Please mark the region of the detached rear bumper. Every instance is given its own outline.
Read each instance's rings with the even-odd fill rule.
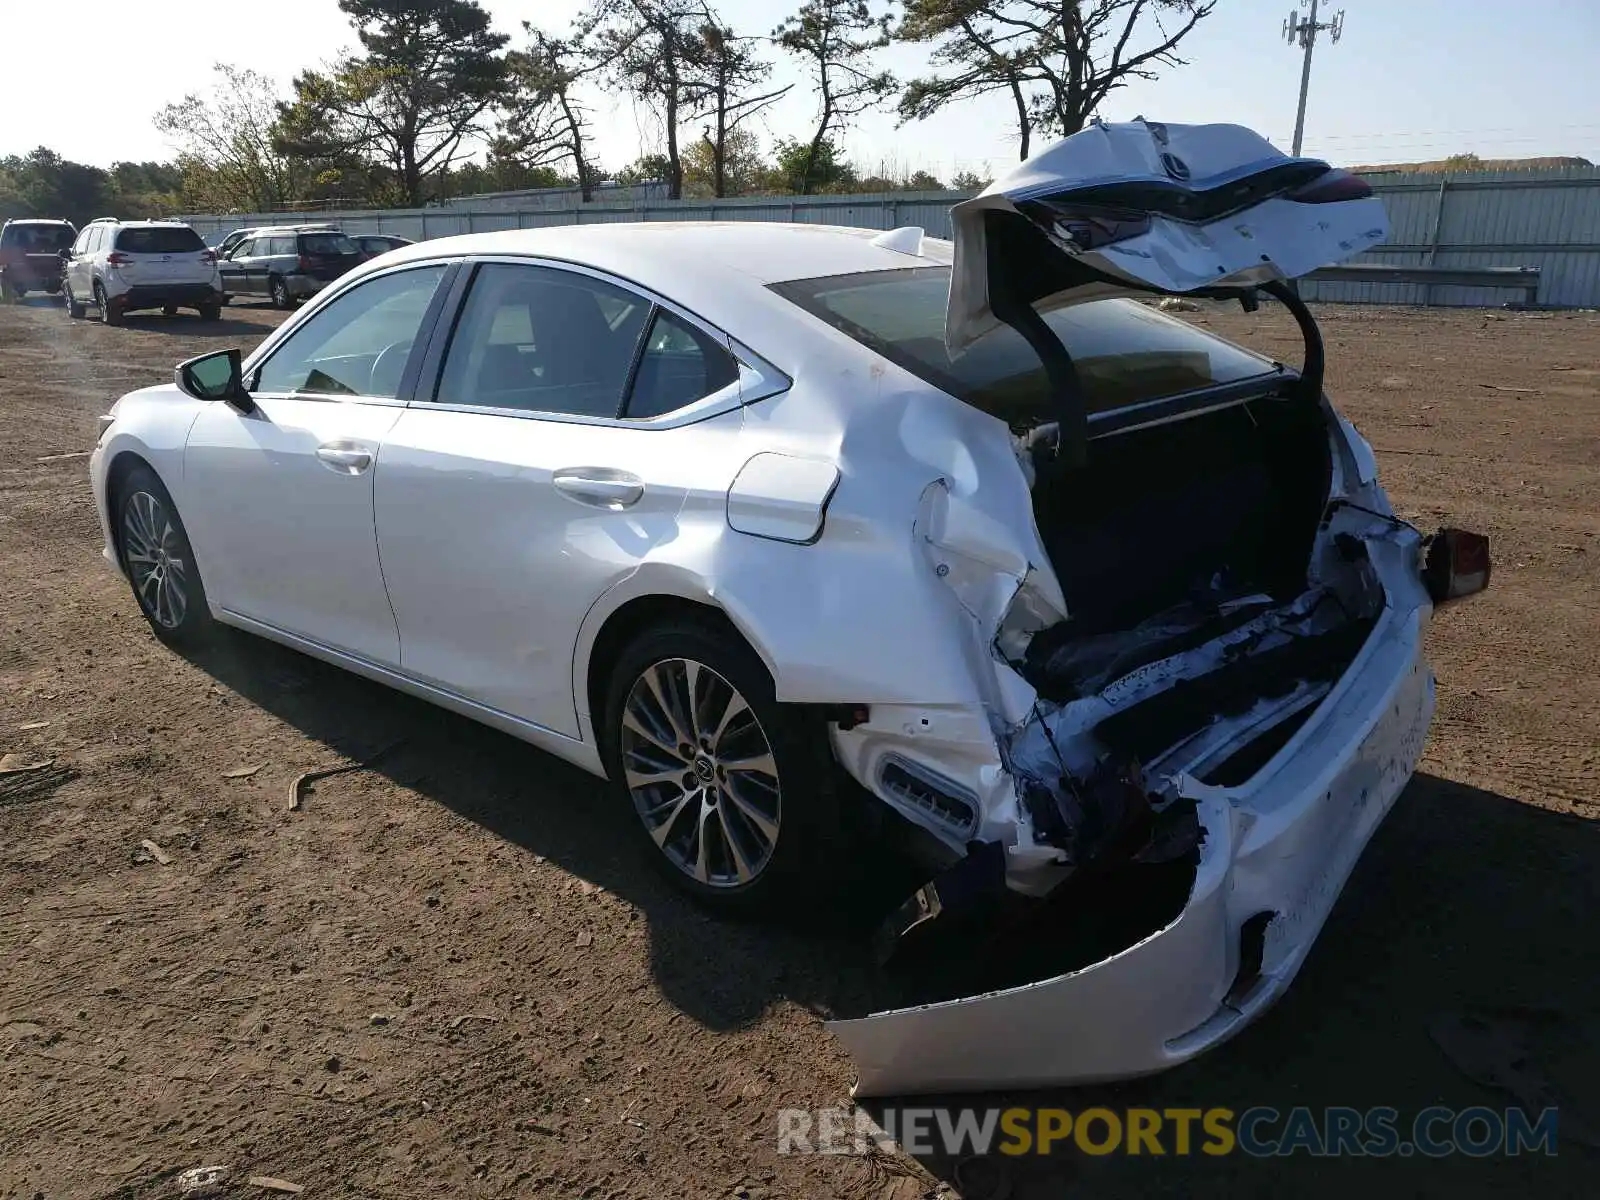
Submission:
[[[1415,769],[1434,707],[1434,681],[1422,653],[1422,632],[1429,610],[1426,603],[1385,614],[1351,667],[1314,717],[1253,780],[1240,788],[1220,789],[1187,780],[1182,792],[1195,798],[1205,836],[1193,891],[1178,919],[1141,942],[1088,968],[1026,986],[828,1025],[858,1064],[857,1096],[869,1096],[1086,1083],[1153,1073],[1176,1065],[1226,1040],[1268,1008],[1289,987],[1359,856]],[[1259,971],[1240,978],[1248,927],[1258,929],[1268,913]]]

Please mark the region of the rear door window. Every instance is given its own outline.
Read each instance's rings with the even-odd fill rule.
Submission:
[[[268,240],[264,253],[273,257],[282,256],[292,256],[296,254],[295,241],[294,237],[275,237]]]
[[[323,256],[333,256],[359,254],[359,250],[348,236],[338,233],[312,233],[300,235],[300,252],[308,255]]]
[[[992,331],[953,359],[946,350],[944,335],[951,271],[947,266],[931,266],[776,283],[772,289],[915,375],[1021,430],[1055,418],[1042,362],[1021,336],[1007,325]],[[1134,300],[1112,299],[1057,307],[1041,314],[1071,355],[1091,414],[1210,386],[1278,373],[1275,363]]]
[[[729,353],[715,338],[664,309],[656,311],[625,410],[626,417],[639,419],[659,416],[676,411],[737,381],[737,367]]]
[[[129,253],[142,254],[167,254],[197,252],[206,248],[198,234],[192,229],[185,226],[139,227],[121,229],[116,238],[116,249]]]
[[[624,392],[650,306],[642,297],[593,277],[551,268],[492,263],[479,267],[446,355],[437,393],[438,402],[592,417],[618,417]]]

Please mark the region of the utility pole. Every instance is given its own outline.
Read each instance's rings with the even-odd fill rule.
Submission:
[[[1328,31],[1332,44],[1337,44],[1342,35],[1344,13],[1342,9],[1329,21],[1318,23],[1318,0],[1309,0],[1310,16],[1308,20],[1302,20],[1293,9],[1284,23],[1283,30],[1287,41],[1292,45],[1298,43],[1304,53],[1296,121],[1291,155],[1298,157],[1301,152],[1313,52],[1318,32]],[[1305,7],[1308,0],[1300,0],[1301,7]]]

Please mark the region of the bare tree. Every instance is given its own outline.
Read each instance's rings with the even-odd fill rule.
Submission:
[[[305,172],[301,163],[273,147],[272,134],[279,98],[276,86],[263,74],[225,64],[215,64],[216,83],[209,97],[193,92],[159,110],[154,119],[155,126],[175,143],[186,170],[205,180],[205,201],[231,211],[278,211],[297,197],[300,178]]]
[[[872,53],[888,44],[891,21],[889,14],[874,15],[868,0],[809,0],[772,34],[780,45],[805,63],[817,91],[817,125],[810,141],[800,182],[802,194],[810,194],[823,147],[833,134],[842,132],[854,117],[881,103],[895,89],[896,81],[889,72],[872,70]]]
[[[495,157],[511,160],[531,168],[544,167],[570,161],[584,201],[592,201],[595,172],[588,156],[589,113],[574,93],[577,84],[594,68],[578,35],[571,38],[552,37],[525,22],[530,41],[528,49],[508,54],[509,96],[506,113],[492,147]]]
[[[720,198],[726,195],[731,155],[748,152],[741,144],[736,151],[733,142],[741,124],[784,96],[794,85],[790,84],[763,92],[757,91],[770,77],[772,65],[759,57],[754,46],[756,39],[736,36],[730,28],[723,26],[708,5],[702,9],[703,19],[698,30],[701,45],[696,56],[701,74],[693,104],[698,114],[710,118],[711,124],[702,131],[702,138],[710,153],[713,196]]]
[[[684,117],[693,112],[706,91],[704,50],[698,29],[704,8],[700,0],[597,0],[580,21],[580,26],[591,40],[593,60],[612,81],[648,104],[663,122],[670,199],[681,199],[683,172],[678,133]]]
[[[1176,50],[1181,42],[1214,9],[1216,0],[906,0],[906,15],[895,35],[902,40],[934,44],[929,62],[948,71],[908,82],[897,107],[902,120],[921,120],[959,99],[1005,92],[1015,111],[1021,159],[1028,156],[1034,131],[1063,136],[1080,131],[1112,92],[1133,81],[1156,79],[1161,68],[1185,65]]]

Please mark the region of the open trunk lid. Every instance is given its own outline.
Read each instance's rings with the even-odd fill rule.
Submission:
[[[1049,147],[953,210],[954,264],[946,320],[946,343],[954,354],[1008,319],[1007,308],[1078,303],[1119,295],[1240,292],[1293,278],[1362,253],[1387,238],[1388,226],[1383,207],[1365,182],[1320,160],[1284,156],[1259,134],[1235,124],[1167,125],[1141,119],[1126,123],[1098,123]]]

